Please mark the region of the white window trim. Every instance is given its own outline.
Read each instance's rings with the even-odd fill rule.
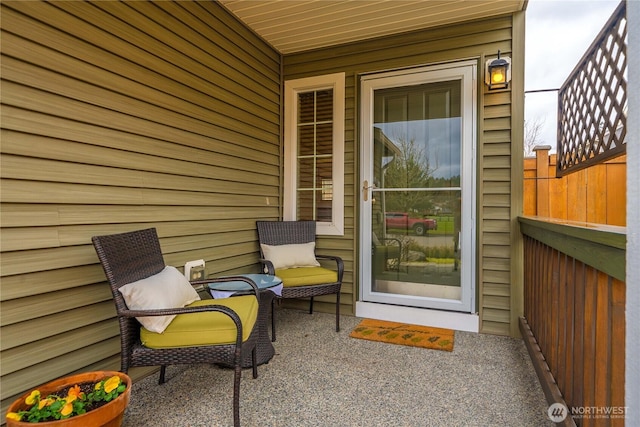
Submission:
[[[297,202],[297,94],[314,90],[333,89],[333,152],[332,173],[333,185],[332,222],[317,222],[316,234],[321,235],[344,235],[344,128],[345,106],[345,72],[285,81],[284,146],[284,170],[283,213],[284,220],[296,220]]]

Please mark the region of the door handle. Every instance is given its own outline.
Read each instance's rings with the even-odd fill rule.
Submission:
[[[368,180],[365,180],[363,183],[363,197],[364,201],[368,201],[369,191],[369,189],[376,188],[375,185],[373,185],[369,186],[369,184]]]

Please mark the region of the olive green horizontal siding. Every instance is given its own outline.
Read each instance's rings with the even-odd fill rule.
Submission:
[[[512,218],[511,158],[513,149],[511,112],[512,108],[511,91],[486,92],[483,82],[485,57],[495,57],[498,50],[511,57],[513,30],[513,16],[503,16],[494,18],[415,32],[368,41],[284,56],[284,76],[286,80],[338,72],[346,72],[345,163],[345,176],[346,229],[344,237],[327,237],[321,239],[321,245],[327,245],[329,241],[347,242],[352,252],[344,255],[349,265],[348,274],[354,281],[344,281],[352,290],[349,301],[356,302],[359,287],[357,267],[358,217],[360,180],[358,168],[359,148],[358,131],[359,122],[359,78],[361,74],[451,61],[478,59],[478,157],[478,251],[478,301],[476,309],[480,312],[482,332],[510,335],[510,297],[513,285],[511,276]]]
[[[2,125],[0,211],[1,284],[0,311],[2,346],[0,368],[3,412],[15,396],[50,379],[82,370],[119,369],[119,334],[111,295],[90,240],[91,236],[156,226],[167,265],[182,267],[186,261],[204,258],[210,275],[257,271],[256,220],[280,218],[280,55],[213,2],[2,2]],[[146,375],[149,369],[135,369],[134,376]]]
[[[107,215],[115,224],[136,223],[145,221],[158,222],[172,221],[178,216],[184,221],[195,221],[228,219],[228,208],[221,206],[190,206],[186,207],[178,206],[165,206],[162,210],[141,206],[127,206],[107,205],[101,206],[99,211],[88,205],[73,205],[45,204],[35,206],[27,204],[14,203],[3,207],[0,218],[4,227],[12,227],[62,225],[96,224]],[[254,217],[261,208],[257,209],[253,207],[234,207],[235,218]]]
[[[480,192],[478,200],[479,220],[479,267],[480,289],[478,294],[481,323],[480,332],[517,336],[517,319],[521,312],[522,289],[521,266],[520,237],[514,220],[521,210],[520,199],[521,190],[514,181],[522,180],[522,173],[517,161],[522,161],[523,134],[518,129],[523,127],[523,103],[517,94],[524,89],[523,75],[520,71],[524,66],[524,14],[517,13],[509,17],[510,35],[501,43],[507,46],[507,51],[500,49],[502,53],[512,58],[512,80],[509,90],[490,92],[481,84],[481,109],[479,157]],[[490,52],[493,58],[496,52]]]
[[[511,157],[513,148],[511,138],[511,99],[508,92],[487,92],[482,84],[482,97],[483,101],[482,112],[483,119],[480,125],[481,132],[479,156],[480,190],[478,199],[479,219],[479,266],[478,270],[481,286],[478,293],[481,322],[480,328],[481,332],[505,335],[509,335],[511,330],[511,294],[515,291],[511,271],[511,262],[513,236],[511,230],[512,201],[511,186]]]

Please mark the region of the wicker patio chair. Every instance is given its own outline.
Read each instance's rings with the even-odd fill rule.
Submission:
[[[315,255],[316,227],[315,221],[256,221],[261,257],[260,261],[265,272],[269,274],[278,276],[283,282],[282,298],[310,298],[309,311],[312,315],[314,297],[323,295],[336,294],[336,331],[340,330],[339,318],[340,310],[340,293],[344,270],[344,263],[340,257],[327,255]],[[327,260],[335,262],[335,270],[316,265],[308,266],[290,265],[295,263],[293,259],[300,258],[306,249],[299,250],[302,246],[307,249],[312,241],[311,254],[315,260]],[[291,260],[276,260],[267,253],[282,248],[281,253],[288,254]],[[275,327],[272,321],[272,340],[275,340]]]
[[[241,362],[245,356],[252,358],[253,378],[257,377],[256,353],[258,298],[258,290],[254,282],[242,277],[231,277],[204,281],[209,282],[242,280],[250,284],[254,290],[253,295],[216,300],[211,299],[201,300],[191,285],[179,272],[171,267],[166,267],[155,228],[124,233],[92,237],[92,241],[111,288],[120,328],[121,350],[121,371],[127,373],[130,367],[149,366],[160,366],[159,384],[165,383],[166,366],[177,364],[195,364],[208,363],[234,367],[233,416],[234,426],[239,426],[239,396],[241,376]],[[174,292],[176,287],[195,294],[196,301],[185,306],[175,307],[159,304],[157,300],[150,303],[157,309],[141,310],[140,305],[125,297],[132,285],[137,286],[142,283],[144,287],[137,287],[141,299],[157,295],[159,300]],[[157,317],[176,315],[160,334],[148,330],[144,322],[169,319]],[[178,274],[161,283],[157,280],[166,270]],[[169,292],[158,290],[170,288]],[[126,301],[134,308],[130,310]],[[150,347],[152,340],[154,349]]]

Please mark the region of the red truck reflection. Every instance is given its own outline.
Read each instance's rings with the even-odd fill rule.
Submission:
[[[407,230],[411,229],[417,235],[421,236],[425,234],[427,230],[435,230],[437,227],[437,222],[435,219],[427,218],[410,218],[408,213],[394,212],[387,212],[385,219],[387,228],[403,229]]]

